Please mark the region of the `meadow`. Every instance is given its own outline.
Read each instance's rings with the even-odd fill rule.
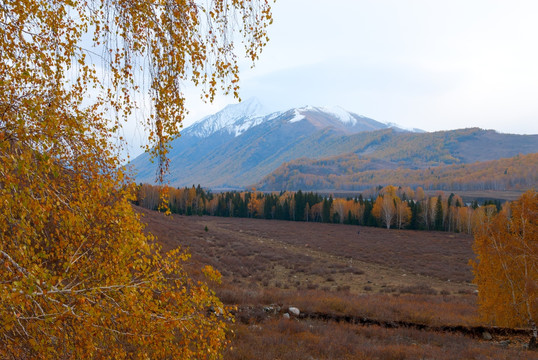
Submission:
[[[513,359],[538,359],[538,352],[525,350],[529,335],[527,330],[490,327],[480,321],[477,309],[477,292],[468,260],[473,259],[472,236],[447,232],[396,230],[348,225],[202,216],[170,216],[138,207],[148,231],[155,235],[165,251],[180,247],[193,255],[185,266],[192,277],[201,277],[201,267],[211,265],[222,273],[222,283],[210,285],[222,301],[233,309],[235,321],[230,327],[229,336],[231,343],[224,355],[225,359]],[[291,306],[299,308],[300,314],[286,318]]]

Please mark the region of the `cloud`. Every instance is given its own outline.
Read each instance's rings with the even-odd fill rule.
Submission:
[[[257,97],[274,110],[306,105],[337,105],[380,121],[399,123],[406,127],[419,127],[430,131],[476,126],[517,133],[538,133],[538,48],[534,46],[538,25],[534,18],[538,10],[538,2],[518,0],[507,2],[484,0],[443,2],[426,0],[401,1],[397,0],[356,1],[288,0],[274,3],[274,23],[269,30],[271,40],[253,70],[247,61],[243,63],[241,98]],[[209,106],[200,102],[193,90],[187,93],[190,114],[186,125],[235,101],[232,97],[218,97],[215,105]]]

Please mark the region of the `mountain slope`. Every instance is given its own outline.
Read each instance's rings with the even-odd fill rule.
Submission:
[[[280,190],[274,181],[260,181],[276,169],[280,178],[287,165],[296,175],[310,161],[308,168],[325,176],[342,176],[334,165],[342,160],[332,160],[334,172],[321,171],[316,159],[343,156],[355,156],[372,170],[404,168],[415,169],[493,160],[538,152],[538,135],[522,135],[500,134],[490,130],[467,129],[427,133],[409,132],[338,108],[304,107],[268,114],[257,100],[250,100],[236,105],[231,105],[216,114],[206,117],[183,131],[181,136],[173,141],[170,153],[170,173],[168,180],[172,186],[189,186],[197,184],[213,188],[243,188],[254,184],[269,189],[268,184],[272,182],[271,188]],[[157,165],[151,163],[148,154],[143,154],[132,161],[136,182],[154,183]],[[293,181],[283,179],[278,183],[289,189]],[[352,167],[346,171],[364,171],[361,164],[356,170]],[[301,159],[301,168],[294,167],[296,159]]]
[[[170,153],[170,183],[174,186],[200,184],[211,187],[241,187],[256,182],[285,162],[295,159],[299,156],[315,158],[340,154],[347,147],[334,145],[343,143],[342,138],[360,132],[387,128],[387,125],[368,118],[347,112],[342,109],[333,109],[306,107],[259,116],[262,107],[256,100],[251,101],[227,107],[219,113],[205,118],[184,130],[181,136],[173,141]],[[151,163],[148,154],[143,154],[132,161],[131,165],[136,173],[135,181],[153,183],[155,178],[156,165]]]
[[[472,190],[525,190],[538,187],[538,153],[517,156],[510,158],[463,164],[442,165],[435,167],[420,169],[413,169],[398,167],[392,163],[377,159],[359,157],[354,153],[319,160],[301,159],[283,165],[260,181],[256,186],[259,190],[268,191],[293,190],[301,189],[305,191],[316,190],[323,190],[328,191],[337,190],[358,191],[377,186],[395,185],[416,187],[421,186],[427,190],[465,191]]]

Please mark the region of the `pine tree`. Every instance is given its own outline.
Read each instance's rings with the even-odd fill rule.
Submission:
[[[443,209],[442,198],[440,194],[437,199],[437,202],[435,208],[435,230],[441,231],[444,230],[444,218]]]

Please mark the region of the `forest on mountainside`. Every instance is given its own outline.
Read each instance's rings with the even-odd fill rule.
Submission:
[[[385,161],[355,154],[349,154],[318,160],[302,159],[284,164],[255,186],[263,191],[300,189],[307,190],[346,190],[359,191],[367,189],[373,186],[396,184],[413,187],[421,186],[426,190],[460,191],[477,190],[524,190],[538,186],[538,153],[533,153],[498,160],[433,167],[422,169],[411,169],[402,167],[386,169],[390,165]]]
[[[503,134],[490,130],[472,128],[424,133],[403,132],[392,128],[351,133],[330,124],[330,118],[318,128],[319,122],[311,113],[305,113],[305,118],[299,122],[289,122],[293,111],[289,111],[273,118],[267,117],[238,135],[224,130],[215,132],[208,137],[199,137],[192,134],[196,127],[184,129],[181,137],[174,140],[170,145],[170,173],[166,179],[172,187],[181,187],[199,184],[213,188],[250,189],[254,183],[256,188],[264,190],[328,190],[337,185],[361,190],[375,185],[405,184],[397,179],[380,179],[388,174],[381,173],[356,174],[363,171],[406,169],[417,170],[511,158],[520,155],[538,153],[538,135]],[[157,164],[150,164],[150,154],[141,155],[130,163],[135,182],[156,184]],[[242,129],[242,125],[240,118],[234,126]],[[329,175],[343,178],[325,179]],[[354,174],[360,178],[348,178]],[[440,181],[432,177],[432,181]]]

